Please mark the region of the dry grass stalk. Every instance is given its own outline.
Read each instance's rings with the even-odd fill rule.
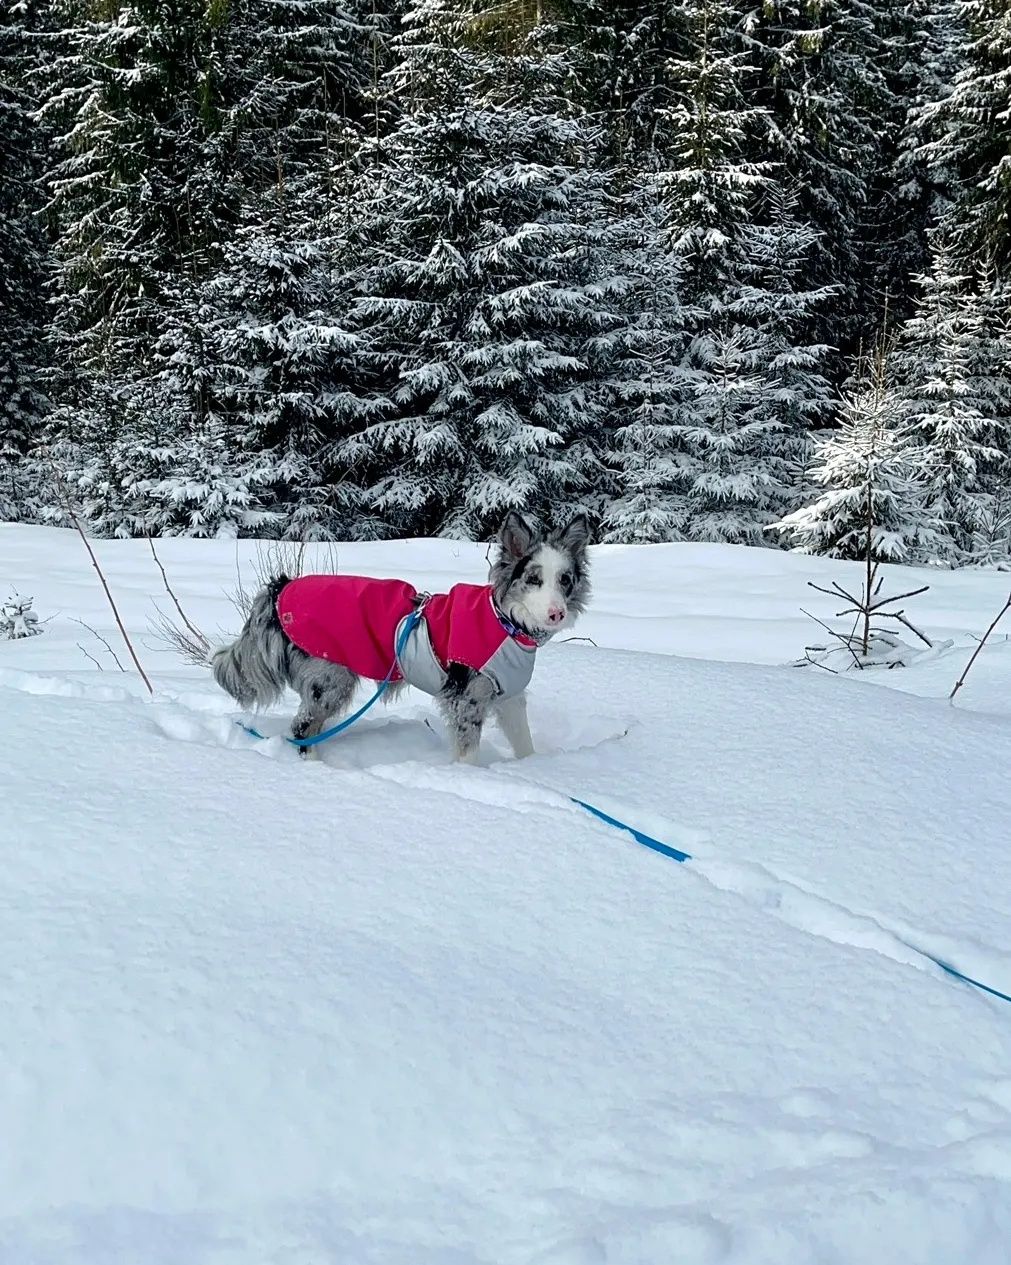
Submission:
[[[137,671],[150,694],[154,694],[153,686],[140,661],[124,624],[108,583],[89,540],[73,507],[70,495],[59,473],[54,467],[52,471],[55,488],[62,507],[78,533],[89,555],[92,564],[99,578],[120,633]]]
[[[1011,592],[1003,606],[997,614],[976,647],[960,677],[956,682],[949,696],[949,701],[953,701],[957,693],[963,686],[970,670],[987,641],[1004,615],[1011,607]]]
[[[187,631],[194,644],[200,644],[207,650],[210,644],[202,632],[189,620],[169,582],[165,569],[158,556],[153,538],[148,536],[148,541],[153,558],[160,572],[164,588],[172,601]],[[164,617],[162,617],[162,622],[167,623]]]

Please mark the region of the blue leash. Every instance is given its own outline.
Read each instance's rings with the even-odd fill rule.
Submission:
[[[326,741],[349,728],[379,700],[389,685],[407,641],[422,616],[421,610],[417,609],[408,616],[397,642],[394,659],[387,674],[373,695],[361,708],[338,724],[314,737],[302,739],[286,736],[285,741],[299,748],[309,748]],[[601,821],[632,836],[635,841],[647,848],[679,863],[691,860],[691,855],[662,842],[579,798],[567,796],[570,801]],[[905,946],[928,960],[952,977],[1001,1000],[1011,1003],[1011,996],[962,973],[954,967],[924,950],[912,945]],[[236,720],[237,725],[252,737],[261,740],[267,737],[254,728]]]
[[[376,691],[357,711],[336,725],[315,736],[307,738],[296,738],[292,736],[285,736],[285,741],[300,749],[310,748],[330,739],[347,729],[363,716],[382,696],[389,686],[407,641],[422,617],[422,610],[420,606],[408,615],[396,643],[394,659],[384,679],[380,682]],[[236,720],[237,725],[252,737],[262,740],[267,737],[251,726]]]
[[[1011,996],[966,975],[942,960],[937,958],[921,949],[914,948],[914,951],[920,953],[950,976],[966,983],[1001,1000],[1011,1003]]]
[[[679,862],[691,861],[691,856],[642,832],[630,825],[577,798],[569,796],[569,799],[602,821],[631,835],[637,842],[654,851]],[[948,975],[1001,1000],[1011,1003],[1011,995],[983,983],[963,973],[943,960],[916,946],[902,942],[909,949],[930,961]]]
[[[691,859],[690,855],[671,846],[661,842],[584,801],[570,796],[570,801],[582,808],[605,823],[628,833],[639,843],[646,847],[678,862],[685,862]]]
[[[630,834],[637,842],[654,851],[679,862],[691,861],[691,856],[640,831],[634,827],[606,813],[585,801],[570,796],[569,799],[605,823]],[[1011,1003],[1011,995],[983,983],[963,973],[943,960],[916,946],[907,944],[905,946],[933,963],[948,975],[999,999]]]

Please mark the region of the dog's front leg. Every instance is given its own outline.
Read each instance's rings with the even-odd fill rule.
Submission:
[[[448,683],[438,698],[439,705],[448,726],[455,760],[471,764],[477,763],[482,729],[494,694],[494,686],[488,678],[470,670],[455,667],[450,671]]]
[[[493,704],[494,715],[516,758],[524,758],[535,754],[528,723],[525,693],[514,697],[500,700]]]

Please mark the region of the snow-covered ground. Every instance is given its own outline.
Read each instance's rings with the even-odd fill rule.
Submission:
[[[925,953],[1011,992],[1011,644],[1000,635],[983,652],[955,708],[944,698],[1010,584],[1001,574],[938,574],[909,608],[929,634],[955,643],[908,668],[845,677],[786,667],[819,632],[798,610],[833,611],[805,582],[851,578],[855,567],[708,545],[596,550],[596,599],[575,640],[543,650],[533,684],[532,727],[541,755],[513,763],[493,733],[481,769],[453,767],[422,696],[368,716],[309,765],[278,740],[256,743],[236,729],[232,703],[161,647],[147,627],[155,603],[170,609],[146,545],[102,542],[97,548],[158,693],[152,702],[77,618],[123,649],[79,538],[59,531],[0,526],[0,600],[12,585],[34,597],[46,634],[0,646],[0,1262],[7,1265],[1006,1265],[1011,1256],[1011,1006],[942,974]],[[234,629],[235,545],[166,540],[158,552],[189,615],[212,635]],[[342,569],[403,576],[431,588],[484,575],[482,548],[423,541],[340,548]],[[577,794],[694,855],[679,866],[581,812],[566,797]],[[237,556],[248,582],[256,549],[243,544]],[[281,732],[283,711],[261,725]]]

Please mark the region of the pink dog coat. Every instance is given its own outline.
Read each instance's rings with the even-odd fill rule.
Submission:
[[[401,625],[420,601],[424,614],[397,660],[391,681],[403,680],[433,695],[445,685],[449,665],[459,663],[491,678],[499,696],[510,697],[523,691],[532,676],[537,641],[508,626],[495,609],[491,586],[458,584],[445,594],[421,595],[405,581],[352,576],[312,575],[288,582],[277,598],[277,614],[288,638],[305,653],[343,666],[363,678],[383,681],[393,664]]]

